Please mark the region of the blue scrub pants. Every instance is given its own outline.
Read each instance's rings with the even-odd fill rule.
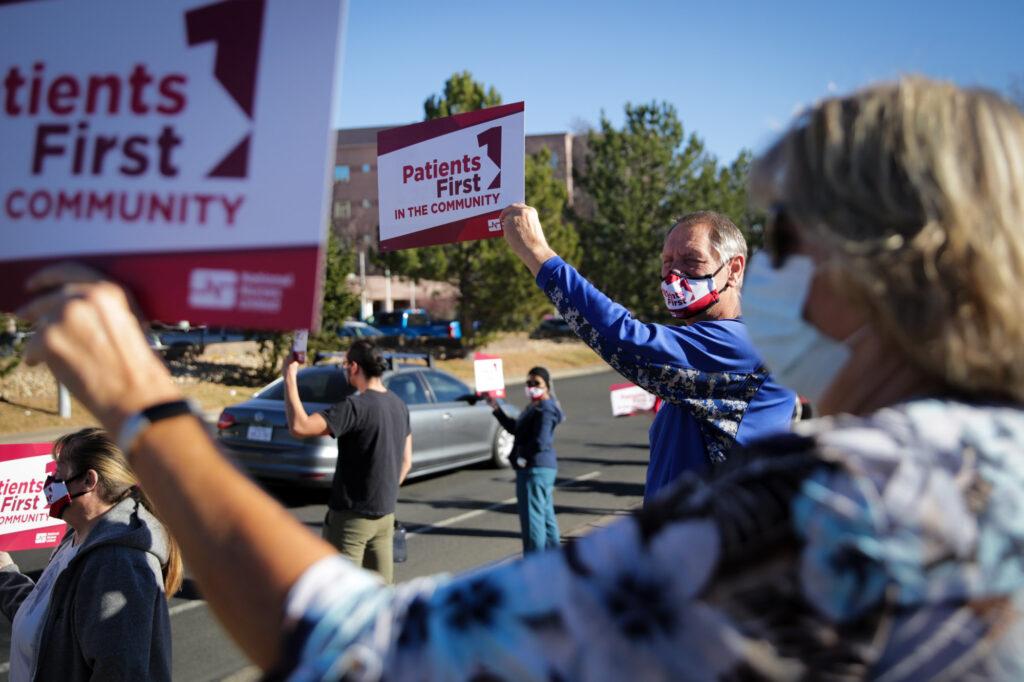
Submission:
[[[516,491],[522,534],[524,553],[559,547],[560,539],[554,508],[553,497],[556,469],[547,467],[532,467],[516,471]]]

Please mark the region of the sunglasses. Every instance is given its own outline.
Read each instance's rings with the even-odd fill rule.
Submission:
[[[775,204],[769,212],[764,231],[764,247],[770,259],[773,268],[778,268],[782,266],[788,256],[796,252],[799,245],[799,237],[796,228],[789,217],[783,204]]]
[[[529,380],[527,381],[526,382],[526,386],[531,388],[536,387],[543,387],[543,383],[539,381],[535,380]]]

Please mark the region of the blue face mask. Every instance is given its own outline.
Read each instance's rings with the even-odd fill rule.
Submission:
[[[827,337],[803,318],[803,310],[815,268],[813,261],[807,256],[789,256],[780,268],[774,270],[764,252],[759,252],[750,259],[742,294],[742,318],[755,346],[769,370],[778,382],[794,390],[801,396],[816,404],[850,357],[848,344]]]

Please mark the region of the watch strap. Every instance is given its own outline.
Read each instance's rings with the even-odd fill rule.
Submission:
[[[199,417],[199,411],[191,401],[184,399],[178,399],[153,405],[131,415],[124,421],[117,439],[117,444],[123,453],[128,454],[143,431],[153,423],[161,420],[189,414]]]

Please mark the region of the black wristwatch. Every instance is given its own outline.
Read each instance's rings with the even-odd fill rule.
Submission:
[[[144,430],[157,421],[188,414],[201,418],[201,413],[192,401],[184,399],[179,399],[154,405],[133,414],[126,419],[121,428],[117,438],[117,444],[123,453],[128,454]]]

